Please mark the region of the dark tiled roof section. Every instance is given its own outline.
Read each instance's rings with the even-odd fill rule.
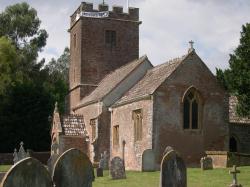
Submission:
[[[109,74],[101,81],[96,89],[89,95],[82,99],[82,100],[79,105],[76,106],[78,107],[95,101],[99,101],[101,100],[109,93],[123,80],[137,67],[143,62],[148,59],[146,55],[125,65],[115,70]]]
[[[144,77],[133,87],[119,100],[114,105],[119,104],[138,98],[148,95],[153,94],[156,89],[170,76],[175,69],[179,66],[186,56],[182,56],[184,57],[174,59],[167,62],[163,64],[156,66],[148,71]]]
[[[236,108],[238,101],[236,96],[230,96],[229,101],[229,122],[232,123],[250,124],[250,118],[247,118],[239,117],[236,112]]]
[[[84,137],[84,131],[85,127],[84,120],[83,116],[79,115],[70,114],[72,115],[63,116],[62,130],[63,128],[63,134],[67,136],[79,136]]]

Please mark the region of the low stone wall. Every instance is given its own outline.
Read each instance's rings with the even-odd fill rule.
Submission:
[[[239,153],[235,153],[224,151],[206,151],[207,156],[212,158],[213,162],[213,167],[216,168],[221,168],[232,167],[233,165],[242,166],[250,166],[250,154]]]
[[[31,157],[35,158],[44,164],[47,164],[47,160],[48,160],[50,156],[50,152],[34,152],[30,150],[29,151],[29,152],[31,156]],[[12,165],[13,163],[13,153],[0,153],[0,165]]]

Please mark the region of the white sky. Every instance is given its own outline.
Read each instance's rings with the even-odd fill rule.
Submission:
[[[194,47],[198,54],[212,71],[215,72],[215,67],[224,68],[228,67],[229,53],[232,53],[239,43],[240,32],[242,25],[250,21],[250,0],[130,0],[130,5],[136,7],[140,8],[140,19],[143,23],[140,27],[140,55],[147,54],[150,60],[154,65],[162,63],[169,59],[181,56],[187,52],[188,48],[188,41],[192,40],[195,42]],[[68,1],[70,0],[27,0],[28,3],[38,11],[38,15],[42,22],[42,28],[45,28],[49,34],[46,47],[40,55],[40,58],[44,57],[48,62],[52,57],[57,58],[62,54],[64,48],[69,45],[69,34],[66,32],[69,27],[69,17],[80,4],[81,0]],[[0,11],[3,11],[7,5],[22,2],[18,0],[0,0]],[[105,0],[110,6],[115,5],[121,5],[126,6],[127,0]],[[93,2],[95,8],[103,0],[88,0],[88,2]]]

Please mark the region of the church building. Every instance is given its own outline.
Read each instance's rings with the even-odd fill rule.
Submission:
[[[93,162],[98,162],[102,153],[106,150],[110,157],[119,156],[124,159],[126,170],[143,170],[143,156],[150,151],[154,156],[154,168],[158,169],[166,146],[172,146],[184,159],[188,165],[196,165],[207,150],[216,151],[228,151],[230,135],[229,126],[229,96],[219,84],[212,73],[196,52],[193,46],[193,42],[190,42],[190,46],[186,53],[182,56],[154,67],[146,55],[139,58],[139,27],[142,22],[139,19],[139,9],[129,7],[128,12],[124,12],[122,7],[114,6],[110,12],[107,4],[100,4],[97,10],[93,9],[93,4],[82,2],[78,9],[72,14],[69,31],[70,35],[70,43],[69,98],[69,106],[70,116],[60,117],[57,111],[54,112],[52,136],[52,141],[59,145],[61,153],[69,147],[77,147],[87,154]]]

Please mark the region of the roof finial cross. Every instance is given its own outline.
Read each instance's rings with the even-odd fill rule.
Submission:
[[[105,4],[105,0],[103,0],[103,6]]]
[[[233,184],[232,185],[238,186],[237,181],[237,174],[241,172],[238,170],[237,169],[236,165],[233,165],[233,169],[229,171],[230,172],[228,173],[233,175]]]
[[[194,46],[194,42],[191,40],[190,42],[189,40],[190,48],[188,50],[189,53],[193,51],[194,51],[194,47],[192,46]]]

